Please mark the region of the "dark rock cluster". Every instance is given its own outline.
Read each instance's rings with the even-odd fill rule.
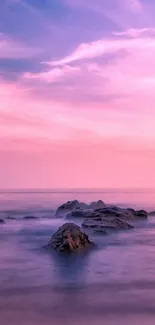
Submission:
[[[144,210],[135,210],[131,208],[124,208],[113,205],[106,204],[101,200],[95,201],[89,204],[84,203],[77,200],[69,201],[63,204],[58,208],[56,212],[56,216],[63,217],[68,220],[77,220],[81,222],[81,227],[80,227],[73,223],[67,222],[56,231],[49,242],[45,247],[48,249],[53,249],[60,252],[73,252],[89,248],[95,245],[89,238],[87,234],[83,230],[83,229],[91,235],[91,233],[106,235],[113,231],[128,230],[134,228],[135,221],[139,220],[143,220],[147,219],[148,215],[155,215],[155,211],[148,213]],[[32,215],[28,215],[23,218],[23,220],[34,220],[38,218]],[[11,216],[9,216],[6,218],[12,220],[16,218]],[[5,224],[4,220],[0,218],[0,224]]]
[[[75,224],[71,223],[67,223],[60,227],[56,233],[52,237],[46,248],[54,249],[60,252],[72,252],[90,247],[93,243],[89,240],[88,235],[81,229],[91,230],[97,234],[107,235],[112,231],[124,230],[128,230],[134,228],[133,221],[139,220],[143,220],[147,219],[147,212],[143,210],[135,210],[131,208],[122,208],[117,206],[111,205],[107,205],[101,200],[87,204],[75,200],[73,201],[69,201],[60,206],[56,211],[56,215],[60,217],[64,217],[69,220],[70,219],[75,220],[80,219],[82,224],[81,228]]]
[[[82,203],[77,200],[73,200],[75,201],[69,201],[63,204],[57,209],[56,214],[58,216],[65,216],[70,213],[77,210],[94,210],[100,208],[104,208],[106,206],[104,202],[102,200],[96,201],[98,202],[93,202],[89,205],[82,202]]]

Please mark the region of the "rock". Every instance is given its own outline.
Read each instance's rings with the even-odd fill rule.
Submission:
[[[78,208],[80,208],[80,204],[79,201],[75,200],[73,201],[69,201],[66,203],[65,203],[58,208],[56,212],[56,215],[59,216],[65,216],[74,210]]]
[[[119,207],[120,206],[110,205],[108,205],[105,207],[114,211],[120,211],[123,209]]]
[[[114,217],[123,219],[128,220],[146,219],[147,217],[147,212],[143,210],[134,211],[136,210],[128,208],[126,208],[128,209],[112,206],[114,207],[107,207],[103,209],[99,209],[95,210],[96,216],[100,215],[101,216],[105,218],[109,218]],[[91,213],[90,216],[88,215],[87,217],[91,217]]]
[[[37,217],[33,216],[26,216],[22,218],[24,219],[22,220],[32,220],[39,219]]]
[[[155,216],[155,211],[152,211],[147,214],[150,216]]]
[[[77,210],[73,211],[67,215],[68,220],[70,218],[82,218],[86,217],[87,212],[85,210],[75,209]]]
[[[98,201],[93,202],[89,205],[89,209],[95,210],[96,209],[101,209],[105,207],[106,207],[106,205],[102,200],[98,200]]]
[[[127,212],[128,211],[132,213],[134,213],[136,211],[132,208],[127,208]]]
[[[85,212],[85,217],[87,218],[91,218],[89,219],[94,218],[96,218],[103,215],[101,213],[96,211],[90,210],[89,211],[87,210],[86,214]]]
[[[16,218],[11,216],[8,216],[7,219],[10,220],[16,220]]]
[[[94,213],[106,216],[115,217],[113,216],[118,217],[121,215],[122,215],[122,211],[120,210],[121,211],[117,210],[114,210],[110,208],[106,208],[102,209],[98,209],[94,211],[96,212]]]
[[[69,253],[88,248],[94,245],[90,240],[89,241],[88,235],[85,234],[80,227],[72,223],[66,223],[58,229],[49,242],[44,248],[53,249],[59,252],[65,252]]]
[[[115,211],[110,209],[104,208],[106,209],[98,209],[94,211],[91,211],[87,213],[86,217],[91,219],[94,218],[101,218],[99,219],[105,218],[107,219],[114,218],[129,219],[127,218],[131,219],[131,216],[127,213],[120,211]]]
[[[144,210],[137,210],[139,211],[134,211],[134,213],[133,213],[136,218],[142,218],[147,219],[147,212]]]
[[[124,220],[122,220],[118,218],[113,218],[107,219],[103,217],[99,216],[101,217],[91,218],[86,218],[82,224],[82,227],[85,228],[101,229],[105,230],[109,229],[113,230],[128,229],[134,228],[133,226],[129,224]]]
[[[56,213],[57,216],[66,216],[70,213],[76,210],[94,210],[98,208],[102,208],[106,207],[105,203],[102,201],[101,200],[93,202],[89,205],[82,202],[80,202],[76,200],[72,201],[69,201],[60,206],[57,210]]]
[[[5,224],[5,221],[2,219],[0,219],[0,224]]]
[[[143,210],[139,210],[137,211],[133,209],[129,208],[123,208],[113,205],[107,205],[101,200],[94,202],[93,202],[89,205],[80,202],[76,200],[74,201],[69,201],[58,208],[56,214],[58,216],[66,216],[69,218],[75,217],[76,218],[87,218],[98,217],[99,215],[106,218],[113,217],[129,220],[146,219],[147,217],[147,212]]]

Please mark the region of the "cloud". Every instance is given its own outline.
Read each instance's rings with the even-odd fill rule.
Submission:
[[[70,0],[70,7],[66,6],[67,0],[30,1],[4,0],[9,6],[1,5],[1,30],[5,33],[0,35],[0,96],[1,100],[0,111],[0,147],[3,157],[0,161],[4,186],[32,186],[36,187],[57,186],[98,186],[149,185],[155,183],[152,177],[155,161],[154,149],[146,150],[150,147],[154,148],[155,132],[154,124],[155,118],[154,106],[155,100],[154,90],[155,78],[155,32],[153,23],[146,9],[150,10],[146,0],[139,1],[123,0]]]
[[[113,32],[113,35],[118,36],[126,36],[135,38],[140,37],[152,37],[154,36],[155,38],[155,28],[143,28],[139,29],[133,28],[131,28],[125,31],[119,32]]]
[[[78,67],[74,67],[67,65],[62,66],[64,67],[58,67],[44,72],[36,73],[25,73],[23,77],[27,79],[36,79],[42,81],[46,81],[44,82],[50,83],[54,82],[60,78],[67,76],[71,76],[77,74],[80,70],[80,68]]]
[[[130,109],[130,104],[135,110],[135,105],[140,106],[144,108],[144,98],[148,100],[152,110],[152,104],[153,92],[150,86],[150,79],[152,86],[155,79],[155,74],[152,68],[155,64],[155,39],[150,37],[146,38],[139,38],[111,39],[100,40],[84,46],[78,46],[72,54],[59,61],[51,62],[43,67],[44,71],[37,73],[27,73],[23,75],[21,81],[25,87],[29,87],[31,95],[40,100],[44,101],[44,99],[63,105],[70,105],[79,109],[93,107],[104,110],[112,104],[111,108],[115,109],[115,105],[117,102],[116,109],[125,110]],[[99,60],[105,56],[101,55],[103,48],[106,56],[106,61]],[[113,51],[112,59],[110,53],[107,51]],[[134,99],[135,104],[132,103]]]
[[[75,62],[80,60],[91,59],[103,56],[107,53],[114,53],[121,50],[125,49],[126,50],[137,49],[142,50],[147,48],[151,48],[154,49],[155,47],[155,39],[149,38],[151,37],[147,37],[145,38],[130,38],[122,39],[100,39],[94,42],[80,44],[72,53],[65,57],[61,59],[53,61],[43,62],[48,65],[53,66],[62,66],[70,63]],[[134,35],[136,32],[136,30],[134,30]]]
[[[109,84],[109,76],[106,74],[104,77],[104,72],[106,65],[100,64],[93,62],[89,63],[85,62],[80,65],[74,66],[66,65],[54,68],[42,73],[27,73],[23,75],[23,80],[32,86],[32,91],[36,92],[34,95],[48,98],[49,100],[53,100],[58,101],[64,103],[69,103],[73,105],[83,105],[87,106],[93,103],[96,104],[101,105],[105,102],[108,102],[120,97],[121,95],[114,92],[107,94],[105,91],[105,87],[108,82]],[[124,96],[122,93],[121,97]]]
[[[38,73],[31,72],[24,74],[21,80],[25,86],[32,88],[32,96],[42,99],[52,100],[58,103],[62,103],[82,107],[90,107],[90,105],[94,105],[99,108],[108,103],[112,102],[114,107],[115,102],[120,103],[120,107],[122,107],[121,101],[127,101],[132,97],[137,98],[141,93],[146,96],[153,96],[152,87],[149,87],[150,84],[149,79],[153,82],[155,78],[153,67],[155,63],[155,40],[152,36],[144,37],[139,37],[146,31],[150,34],[150,29],[145,28],[141,29],[132,29],[123,33],[132,33],[133,37],[126,35],[125,38],[106,38],[90,43],[81,44],[69,55],[59,60],[48,62],[42,66],[43,71]]]

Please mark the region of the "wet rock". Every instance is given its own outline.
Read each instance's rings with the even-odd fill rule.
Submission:
[[[79,201],[75,200],[73,201],[69,201],[63,204],[57,209],[56,214],[58,216],[65,216],[74,210],[78,208],[80,208],[80,204]]]
[[[76,200],[72,201],[69,201],[60,206],[57,210],[56,213],[57,216],[66,216],[70,213],[76,210],[94,210],[98,208],[102,208],[106,207],[105,203],[101,200],[93,202],[90,204],[86,204],[82,202],[80,202]]]
[[[120,206],[111,205],[107,205],[106,208],[109,209],[113,210],[114,211],[121,211],[123,208],[118,207]]]
[[[121,216],[124,211],[111,209],[112,208],[106,208],[102,209],[98,209],[94,211],[96,212],[94,213],[106,216],[114,217],[118,217]]]
[[[94,218],[101,216],[103,215],[101,213],[96,211],[90,210],[89,211],[87,210],[85,214],[86,219],[87,218],[91,218],[89,219]]]
[[[129,208],[123,208],[113,205],[107,205],[101,200],[94,202],[93,202],[89,205],[80,202],[76,200],[74,201],[69,201],[58,208],[56,214],[58,216],[64,216],[70,218],[87,218],[98,217],[99,215],[106,218],[113,217],[119,218],[127,220],[131,220],[146,219],[147,217],[147,212],[143,210],[139,210],[137,211],[133,209]]]
[[[7,219],[10,220],[16,220],[16,218],[11,216],[8,216]]]
[[[128,220],[146,219],[147,217],[147,212],[143,210],[140,210],[136,211],[133,209],[128,208],[126,209],[118,207],[112,206],[114,207],[107,207],[103,209],[99,209],[95,210],[95,212],[97,215],[97,216],[99,215],[105,218],[109,218],[114,217],[123,219]]]
[[[33,216],[26,216],[22,218],[24,219],[22,220],[34,220],[39,219],[37,217]]]
[[[139,218],[143,218],[146,219],[147,217],[147,212],[144,210],[137,210],[139,211],[134,211],[133,213],[135,217]]]
[[[0,219],[0,224],[5,224],[5,221],[2,219]]]
[[[124,220],[117,218],[113,218],[107,219],[103,217],[99,216],[101,217],[89,218],[87,218],[83,221],[82,226],[84,228],[92,228],[96,230],[100,229],[106,230],[110,229],[112,230],[129,229],[134,228],[133,226],[129,224]]]
[[[89,206],[89,209],[95,210],[96,209],[101,209],[106,207],[106,204],[101,200],[96,201],[92,202]]]
[[[79,209],[75,209],[77,210],[73,211],[67,215],[67,219],[76,218],[85,218],[87,214],[87,211]]]
[[[121,219],[129,217],[129,213],[127,214],[123,213],[125,212],[119,211],[115,211],[110,209],[104,208],[106,209],[98,209],[94,211],[91,211],[87,213],[86,217],[92,219],[92,218],[97,219],[95,218],[100,218],[101,221],[102,219],[103,218],[107,218],[105,219],[114,218],[123,218]]]
[[[72,223],[66,223],[58,229],[49,242],[44,248],[53,249],[59,252],[65,252],[69,253],[71,252],[75,252],[79,250],[86,249],[94,245],[89,239],[87,234],[84,233],[80,227]]]
[[[132,208],[127,208],[127,212],[128,211],[132,213],[134,213],[136,211]]]
[[[150,216],[155,216],[155,211],[152,211],[147,214]]]

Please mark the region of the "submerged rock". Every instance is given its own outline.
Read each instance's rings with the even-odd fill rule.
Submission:
[[[7,219],[10,220],[16,220],[16,218],[11,216],[8,216]]]
[[[124,220],[122,220],[118,218],[113,218],[107,219],[103,217],[99,216],[100,217],[92,218],[86,218],[82,224],[82,227],[85,228],[92,228],[98,231],[102,229],[103,230],[111,229],[112,230],[129,229],[134,228],[133,226],[129,224]]]
[[[44,248],[53,249],[59,252],[65,252],[69,253],[88,248],[94,245],[89,239],[87,234],[84,233],[80,227],[72,223],[66,223],[58,229],[49,242]]]
[[[150,216],[155,216],[155,211],[152,211],[147,214]]]
[[[26,216],[22,218],[24,219],[22,220],[32,220],[39,219],[37,217],[33,216]]]
[[[0,224],[4,224],[6,222],[2,219],[0,219]]]

